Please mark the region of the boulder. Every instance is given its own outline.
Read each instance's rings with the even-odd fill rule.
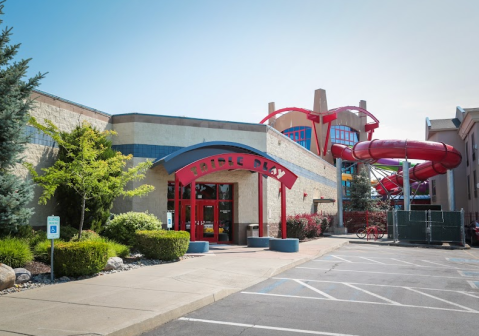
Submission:
[[[6,289],[11,287],[15,285],[15,273],[13,269],[11,267],[4,264],[0,263],[0,290]]]
[[[106,265],[104,269],[104,271],[108,271],[115,270],[122,268],[123,264],[123,262],[122,258],[116,257],[113,257],[109,258]]]
[[[24,268],[16,268],[14,269],[15,275],[15,283],[18,284],[22,284],[27,282],[31,280],[31,272],[27,270]]]

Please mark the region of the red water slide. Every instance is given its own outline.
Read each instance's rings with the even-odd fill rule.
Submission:
[[[456,168],[461,162],[462,156],[456,149],[449,145],[438,142],[410,140],[373,140],[356,143],[352,149],[342,144],[335,144],[331,147],[332,155],[336,158],[340,158],[346,161],[350,161],[373,162],[382,158],[400,158],[426,160],[426,162],[416,165],[409,170],[410,182],[419,181],[424,181],[433,176],[446,173],[448,169]],[[403,181],[402,172],[385,177],[381,180],[376,187],[378,193],[385,194],[393,189],[403,185]]]

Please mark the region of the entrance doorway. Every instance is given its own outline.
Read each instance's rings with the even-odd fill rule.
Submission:
[[[229,183],[199,183],[196,185],[195,232],[195,240],[208,241],[212,243],[231,243],[233,240],[233,184]],[[179,214],[179,229],[186,231],[191,232],[191,212],[190,185],[181,187],[181,194]],[[168,190],[168,211],[174,212],[174,183],[169,181]]]
[[[197,200],[195,209],[196,213],[196,231],[196,239],[212,242],[218,242],[218,213],[216,203],[215,201],[203,201]],[[181,216],[180,225],[181,229],[190,232],[191,230],[191,203],[188,201],[181,201]]]

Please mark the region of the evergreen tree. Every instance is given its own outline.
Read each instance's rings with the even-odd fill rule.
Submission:
[[[371,186],[368,174],[367,175],[366,169],[362,168],[359,173],[354,175],[351,182],[350,193],[350,199],[349,210],[356,211],[362,211],[371,210],[373,206],[371,196]]]
[[[22,156],[27,140],[25,133],[25,127],[29,119],[29,112],[33,102],[30,98],[33,89],[38,86],[39,82],[45,75],[39,74],[25,81],[23,79],[26,75],[30,59],[14,62],[13,60],[21,44],[9,45],[12,28],[7,27],[0,33],[0,234],[6,234],[16,231],[19,225],[27,224],[34,211],[26,207],[33,197],[33,186],[29,181],[25,181],[13,174],[13,170],[24,160]],[[4,0],[0,4],[0,15],[3,15]],[[0,25],[4,21],[0,20]]]

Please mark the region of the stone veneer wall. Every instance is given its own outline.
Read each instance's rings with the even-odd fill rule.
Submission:
[[[303,213],[314,213],[314,208],[313,199],[327,198],[336,199],[336,168],[332,165],[311,152],[274,129],[269,126],[267,134],[267,153],[275,158],[280,163],[295,173],[299,177],[291,190],[286,188],[286,201],[287,215],[291,215]],[[269,236],[275,236],[278,234],[278,227],[281,217],[281,205],[280,182],[269,177],[266,184],[266,200],[267,208],[264,221],[269,226]],[[325,203],[317,205],[317,211],[333,215],[337,215],[337,207],[336,203]]]
[[[30,114],[43,124],[46,119],[51,120],[61,131],[71,131],[85,120],[100,130],[110,129],[109,116],[94,110],[86,108],[50,95],[38,92],[34,92],[31,97],[35,99],[34,106]],[[25,157],[25,161],[33,164],[37,172],[41,172],[41,168],[50,167],[54,163],[58,153],[58,149],[56,148],[34,144],[28,144],[24,153]],[[35,226],[46,226],[47,217],[56,213],[56,203],[55,199],[51,199],[47,205],[39,205],[38,200],[42,192],[42,188],[35,186],[33,199],[28,206],[36,209],[30,221],[30,225]],[[29,178],[28,172],[23,166],[19,166],[15,173],[22,178]]]

